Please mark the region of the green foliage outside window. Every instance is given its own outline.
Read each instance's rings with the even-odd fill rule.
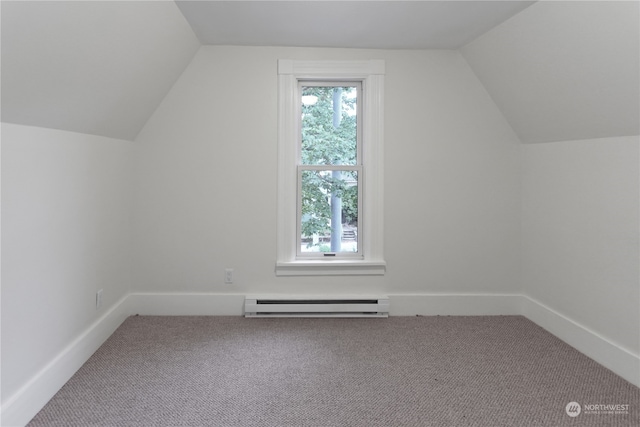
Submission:
[[[358,208],[357,175],[355,171],[332,171],[330,165],[357,165],[357,128],[355,87],[330,87],[312,86],[303,88],[303,97],[312,97],[317,102],[302,104],[302,126],[301,159],[303,165],[327,165],[327,169],[322,171],[310,170],[302,171],[302,238],[310,238],[315,235],[328,235],[331,231],[331,195],[341,198],[342,210],[340,222],[357,226]],[[334,95],[339,101],[339,105],[334,105]]]

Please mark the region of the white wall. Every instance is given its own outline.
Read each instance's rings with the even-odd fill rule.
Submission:
[[[199,52],[140,134],[136,165],[135,250],[134,290],[139,292],[206,293],[383,293],[396,294],[429,293],[514,293],[519,282],[520,187],[519,180],[520,147],[516,137],[464,60],[456,51],[399,51],[206,46]],[[386,61],[385,102],[385,251],[388,267],[385,277],[275,277],[277,134],[277,59],[298,59],[382,59]],[[236,284],[222,284],[225,267],[235,268]]]
[[[640,353],[640,242],[639,217],[640,137],[618,137],[601,139],[527,145],[522,146],[523,164],[523,293],[529,297],[596,334],[613,344],[635,355],[636,359]],[[636,366],[636,382],[640,372]]]
[[[2,143],[2,385],[3,411],[6,402],[14,398],[18,390],[61,353],[74,340],[129,291],[130,283],[131,186],[132,142],[54,130],[2,123]],[[95,296],[98,289],[104,289],[103,309],[96,311]]]

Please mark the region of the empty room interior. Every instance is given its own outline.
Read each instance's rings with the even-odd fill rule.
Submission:
[[[226,411],[217,425],[553,425],[578,421],[588,425],[630,425],[640,419],[640,403],[617,396],[637,396],[640,383],[640,9],[638,1],[312,1],[308,2],[234,1],[1,1],[1,392],[2,426],[56,425],[56,415],[37,416],[87,362],[107,360],[127,327],[146,341],[149,354],[183,329],[197,334],[198,346],[210,345],[210,356],[198,360],[224,370],[235,360],[219,347],[252,336],[256,349],[271,341],[282,350],[288,344],[316,348],[316,362],[281,362],[314,371],[351,344],[322,352],[320,342],[349,338],[361,348],[386,348],[378,360],[361,361],[391,372],[390,385],[402,377],[392,349],[438,356],[430,343],[438,336],[463,371],[475,351],[451,342],[467,334],[485,354],[483,334],[493,328],[511,345],[524,346],[529,336],[551,340],[558,363],[571,351],[627,389],[623,395],[593,377],[595,395],[564,394],[548,407],[540,402],[537,422],[510,418],[496,406],[488,419],[462,391],[463,404],[435,421],[405,412],[355,421],[312,401],[304,424],[291,409],[283,415],[267,403],[257,403],[241,417]],[[333,93],[333,131],[354,122],[353,162],[305,160],[306,150],[324,150],[305,127],[329,93]],[[402,379],[412,394],[395,385],[377,403],[399,408],[430,390],[453,390],[435,373],[426,380]],[[104,425],[207,425],[198,415],[173,413],[144,423],[122,418]],[[270,381],[290,384],[300,400],[308,390],[283,374]],[[353,407],[375,412],[352,391]],[[158,336],[135,328],[158,321]],[[434,330],[446,321],[458,322],[460,329]],[[268,319],[248,318],[261,304]],[[582,414],[570,413],[568,402],[580,403]],[[358,328],[379,328],[380,340]],[[264,350],[277,371],[276,350]],[[306,339],[285,339],[293,332],[307,332]],[[615,413],[601,413],[605,405],[615,405]],[[534,411],[535,395],[523,405]],[[392,398],[405,395],[402,406]]]

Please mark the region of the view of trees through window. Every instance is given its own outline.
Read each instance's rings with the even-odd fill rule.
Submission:
[[[314,85],[302,86],[301,149],[301,162],[299,178],[301,190],[300,213],[301,252],[358,252],[358,179],[360,170],[358,145],[357,104],[358,85],[349,86],[323,85]]]

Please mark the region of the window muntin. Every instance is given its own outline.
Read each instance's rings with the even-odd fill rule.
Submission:
[[[361,153],[362,147],[360,126],[361,82],[317,82],[299,81],[300,111],[298,167],[297,228],[297,258],[362,258],[362,234],[357,226],[361,223],[362,201],[362,187],[357,180],[363,169]]]

